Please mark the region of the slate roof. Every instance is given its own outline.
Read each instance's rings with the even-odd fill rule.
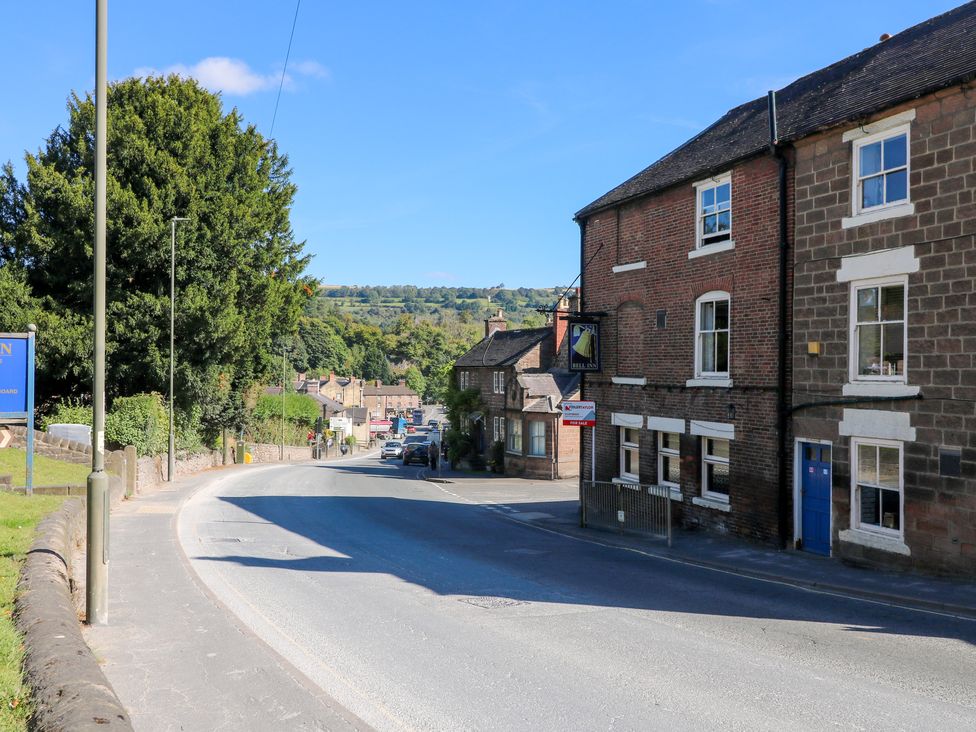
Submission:
[[[363,396],[417,396],[417,392],[404,385],[385,385],[377,386],[374,384],[365,386],[363,392]]]
[[[467,352],[458,358],[455,363],[456,366],[467,367],[499,366],[511,365],[528,350],[553,334],[553,330],[550,326],[538,328],[498,331],[484,338]]]
[[[345,408],[342,403],[327,396],[312,392],[307,395],[314,398],[317,402],[333,412],[337,412],[342,410]]]
[[[561,371],[552,371],[541,373],[523,373],[518,376],[518,384],[527,390],[522,412],[547,413],[554,413],[559,411],[556,407],[564,399],[578,391],[580,382],[580,374]]]
[[[976,2],[971,2],[899,33],[860,52],[796,80],[776,93],[778,132],[780,142],[790,142],[821,130],[860,119],[900,103],[921,97],[934,91],[970,81],[976,76]],[[685,182],[722,172],[737,162],[763,152],[769,146],[769,127],[766,97],[762,97],[734,108],[709,127],[650,166],[577,212],[576,219],[582,219],[600,210]]]

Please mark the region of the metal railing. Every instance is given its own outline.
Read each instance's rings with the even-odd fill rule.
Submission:
[[[670,487],[632,483],[620,483],[584,480],[581,484],[581,526],[607,529],[623,533],[628,532],[665,539],[670,548],[672,537]]]

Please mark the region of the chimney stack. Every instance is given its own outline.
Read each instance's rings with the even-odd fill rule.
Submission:
[[[498,331],[504,331],[507,329],[507,325],[502,308],[498,308],[497,313],[493,316],[485,320],[485,337],[489,337],[494,333]]]
[[[563,352],[563,344],[568,326],[568,321],[566,318],[575,308],[576,296],[570,299],[562,297],[557,305],[553,314],[553,325],[555,340],[555,352],[558,354]]]

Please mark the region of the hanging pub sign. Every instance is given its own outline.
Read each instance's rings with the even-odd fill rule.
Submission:
[[[589,320],[576,320],[570,319],[568,327],[569,335],[569,370],[577,372],[597,372],[601,370],[600,361],[600,322]]]

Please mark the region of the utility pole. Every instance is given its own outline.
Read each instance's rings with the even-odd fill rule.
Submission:
[[[106,217],[107,105],[107,0],[96,0],[96,67],[95,178],[94,292],[93,305],[94,340],[93,405],[93,423],[92,470],[87,481],[86,621],[89,625],[104,625],[108,623],[107,590],[109,551],[109,520],[108,477],[104,469],[105,387]]]
[[[286,405],[285,394],[286,372],[286,348],[283,344],[282,349],[282,362],[283,366],[282,377],[282,404],[281,433],[280,461],[284,462],[285,442],[285,409]]]
[[[188,221],[188,218],[175,217],[171,218],[171,288],[170,329],[169,390],[169,423],[167,477],[167,482],[173,482],[175,471],[175,447],[174,408],[175,395],[174,386],[175,340],[174,335],[175,313],[175,233],[177,221]]]

